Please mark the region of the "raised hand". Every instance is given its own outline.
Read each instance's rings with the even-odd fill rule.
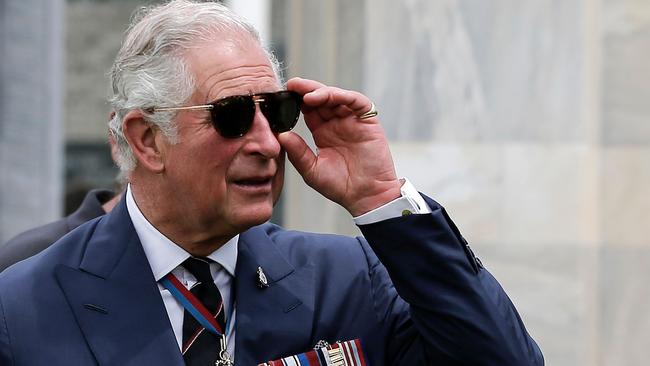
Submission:
[[[302,110],[306,124],[312,135],[317,148],[316,154],[311,150],[300,136],[292,132],[280,134],[278,138],[290,160],[306,183],[327,198],[343,206],[354,216],[358,216],[391,201],[400,196],[400,183],[396,175],[387,140],[376,116],[359,118],[371,109],[372,103],[367,97],[360,93],[327,86],[312,80],[293,78],[287,82],[287,89],[303,95],[303,105]]]

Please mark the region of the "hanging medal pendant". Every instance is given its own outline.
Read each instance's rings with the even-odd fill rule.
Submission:
[[[215,366],[234,366],[234,362],[231,360],[231,356],[230,355],[227,351],[226,338],[225,334],[222,334],[221,337],[220,342],[221,350],[219,354],[219,359],[215,362]]]

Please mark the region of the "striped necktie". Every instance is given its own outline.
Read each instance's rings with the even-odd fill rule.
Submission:
[[[201,366],[214,365],[218,357],[220,350],[220,337],[204,329],[198,321],[193,317],[191,313],[185,309],[183,323],[183,357],[187,366]],[[181,264],[188,271],[197,279],[198,283],[190,290],[197,298],[215,318],[221,329],[225,331],[225,312],[221,295],[215,284],[210,272],[210,259],[191,257]]]

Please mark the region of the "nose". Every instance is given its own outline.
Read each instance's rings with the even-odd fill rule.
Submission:
[[[257,154],[265,157],[271,159],[278,157],[281,151],[281,147],[275,135],[270,128],[269,122],[263,114],[257,102],[256,103],[256,109],[252,126],[249,132],[245,136],[247,142],[244,148],[249,154]]]

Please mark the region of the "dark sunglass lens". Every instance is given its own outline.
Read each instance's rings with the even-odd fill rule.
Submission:
[[[302,102],[302,96],[294,92],[288,91],[282,91],[275,93],[271,93],[264,95],[264,101],[260,103],[262,111],[269,123],[272,131],[278,133],[289,131],[296,125],[300,111],[300,106]]]
[[[255,112],[255,104],[250,96],[232,96],[220,100],[214,103],[213,108],[211,112],[213,125],[222,136],[228,138],[235,138],[243,136],[250,128],[252,124]]]

